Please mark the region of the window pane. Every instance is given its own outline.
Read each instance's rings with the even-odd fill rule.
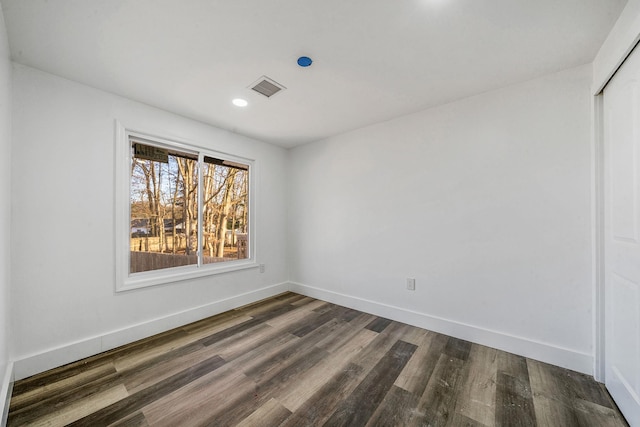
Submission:
[[[248,166],[206,156],[203,168],[203,260],[204,264],[248,258],[248,181],[249,175]]]
[[[134,273],[188,265],[197,264],[198,196],[198,184],[197,159],[192,155],[134,142],[131,146],[130,217],[130,254],[129,273]]]

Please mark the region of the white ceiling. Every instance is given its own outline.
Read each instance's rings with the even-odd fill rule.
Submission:
[[[1,0],[14,61],[245,135],[287,147],[298,145],[482,92],[591,62],[627,0]],[[264,74],[288,89],[268,99],[247,88]],[[295,60],[303,54],[315,60],[309,68],[300,68]],[[243,109],[231,105],[232,98],[245,97],[250,105]]]

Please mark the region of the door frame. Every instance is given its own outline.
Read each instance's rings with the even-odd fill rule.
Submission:
[[[629,0],[593,62],[593,76],[591,109],[592,117],[592,136],[591,140],[592,156],[592,254],[593,266],[592,270],[593,290],[593,353],[594,361],[593,374],[595,379],[600,382],[605,383],[605,302],[605,282],[604,223],[605,219],[604,210],[604,127],[603,94],[604,88],[640,41],[640,0]]]
[[[593,96],[592,103],[593,124],[592,129],[592,169],[593,173],[592,192],[593,204],[592,202],[593,246],[592,250],[593,262],[592,274],[594,284],[592,293],[593,301],[593,327],[594,361],[593,376],[598,381],[604,383],[605,378],[605,285],[604,222],[604,125],[603,94],[602,90],[597,94]]]

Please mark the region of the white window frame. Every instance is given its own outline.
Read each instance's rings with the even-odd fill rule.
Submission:
[[[119,292],[225,273],[252,268],[258,268],[255,251],[255,160],[249,159],[214,150],[203,145],[174,138],[159,137],[147,132],[141,132],[126,127],[116,120],[115,167],[115,270],[116,277],[115,291]],[[249,197],[247,258],[238,260],[207,264],[201,264],[202,249],[198,251],[198,264],[129,274],[130,232],[130,166],[132,162],[130,144],[130,137],[151,141],[155,145],[162,146],[188,153],[198,154],[199,163],[207,156],[249,165]],[[198,224],[202,226],[202,189],[202,169],[199,167]],[[198,247],[201,248],[202,232],[198,230]]]

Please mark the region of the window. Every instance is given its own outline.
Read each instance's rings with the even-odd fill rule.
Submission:
[[[117,258],[118,290],[130,289],[238,269],[256,266],[252,252],[252,236],[251,181],[252,161],[208,150],[186,143],[157,138],[120,128],[118,143],[118,159],[128,167],[117,167],[120,193],[116,201],[117,243]]]

